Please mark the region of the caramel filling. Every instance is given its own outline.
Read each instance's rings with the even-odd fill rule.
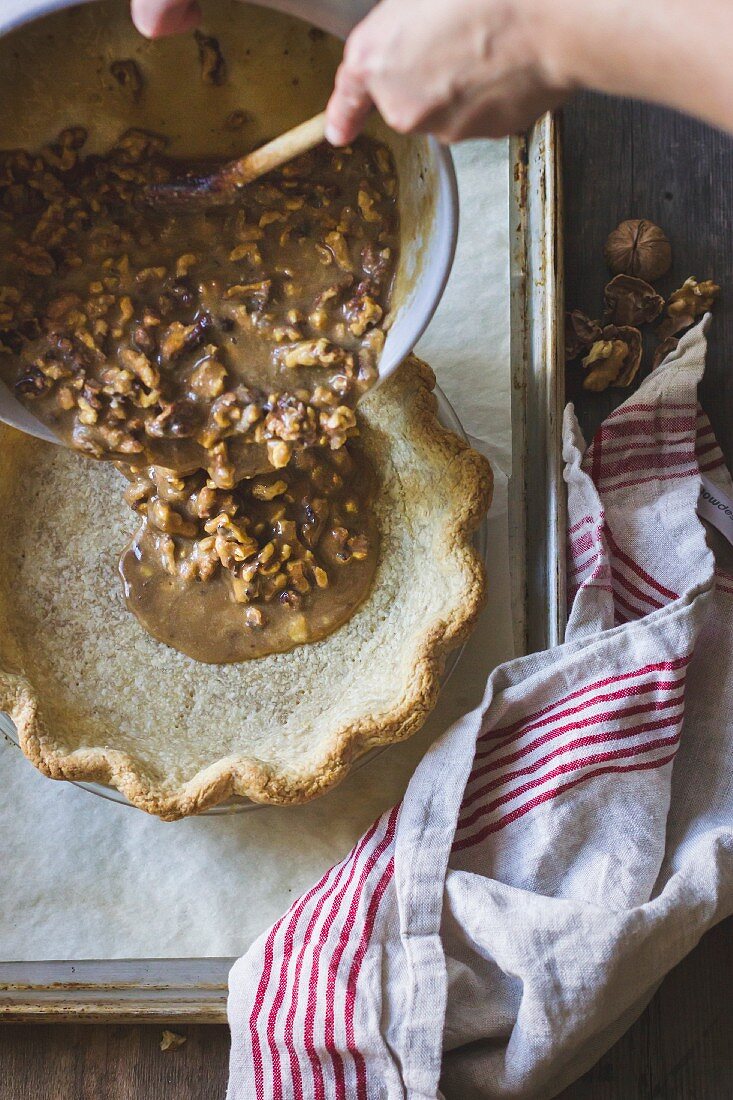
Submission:
[[[221,663],[246,660],[322,638],[346,621],[368,593],[377,563],[378,538],[373,510],[374,475],[365,457],[351,444],[335,451],[314,448],[296,451],[286,469],[240,481],[232,491],[217,490],[203,472],[180,478],[156,466],[133,475],[126,496],[145,518],[119,563],[128,605],[151,635],[200,661]]]
[[[376,378],[398,248],[397,184],[388,148],[364,137],[345,151],[322,146],[244,190],[231,205],[188,208],[147,201],[145,187],[202,168],[166,158],[164,137],[129,130],[105,156],[83,156],[85,131],[72,127],[37,155],[18,150],[0,154],[0,360],[0,377],[67,444],[86,456],[122,463],[131,482],[126,496],[144,522],[120,561],[128,605],[151,635],[202,661],[240,661],[322,638],[346,620],[367,594],[376,563],[379,539],[372,511],[373,475],[360,452],[346,443],[358,435],[355,404]]]

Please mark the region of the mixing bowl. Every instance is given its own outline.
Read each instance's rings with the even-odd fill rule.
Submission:
[[[90,132],[86,150],[102,151],[130,126],[165,132],[171,139],[170,152],[178,155],[217,154],[233,156],[324,109],[342,49],[339,41],[371,5],[363,0],[275,0],[257,7],[234,0],[211,0],[205,5],[206,31],[219,40],[227,62],[228,79],[222,87],[207,86],[198,76],[197,47],[191,35],[149,43],[131,25],[127,0],[90,0],[74,5],[72,0],[2,0],[0,7],[0,148],[35,148],[52,139],[67,125],[82,125]],[[381,378],[392,372],[413,348],[435,312],[451,268],[457,235],[458,207],[455,173],[449,151],[432,138],[396,135],[375,116],[368,129],[391,147],[397,164],[400,190],[401,246],[386,339],[379,366]],[[58,440],[0,384],[0,418],[44,439]],[[143,74],[146,92],[137,103],[124,95],[109,72],[111,62],[133,58]],[[233,134],[223,123],[232,110],[244,108],[249,116],[245,131]],[[320,36],[307,25],[329,32]]]

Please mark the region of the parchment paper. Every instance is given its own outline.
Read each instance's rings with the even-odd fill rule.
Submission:
[[[263,808],[232,816],[209,816],[169,824],[40,775],[18,750],[0,737],[0,836],[3,870],[0,892],[0,960],[21,960],[236,956],[330,865],[345,854],[378,813],[398,800],[417,762],[433,739],[480,698],[489,670],[512,655],[505,472],[510,469],[509,156],[507,143],[471,142],[456,150],[463,215],[457,260],[445,298],[418,351],[432,366],[470,436],[494,463],[497,487],[488,525],[490,602],[426,727],[408,743],[386,750],[355,772],[334,792],[308,806],[288,809]]]

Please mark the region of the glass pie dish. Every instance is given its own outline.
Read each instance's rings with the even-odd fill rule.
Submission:
[[[440,423],[464,441],[469,442],[458,416],[442,390],[437,385],[434,392],[437,400],[437,415]],[[202,811],[202,815],[223,815],[267,808],[267,804],[253,801],[243,797],[237,796]],[[100,783],[70,780],[76,786],[104,799],[134,808],[124,795],[114,788]],[[441,681],[442,690],[460,661],[466,643],[448,653]],[[18,733],[7,713],[0,712],[0,734],[19,749]],[[474,536],[474,547],[482,561],[486,561],[487,545],[487,531],[485,517]],[[369,751],[354,764],[354,770],[367,766],[371,760],[386,750],[389,746],[380,746]]]

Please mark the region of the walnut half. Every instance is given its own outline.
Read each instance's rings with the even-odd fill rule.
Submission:
[[[666,316],[657,329],[658,338],[662,341],[688,328],[697,318],[711,309],[720,292],[720,287],[710,280],[699,282],[693,277],[689,277],[683,285],[671,295],[667,303]]]
[[[654,321],[659,315],[664,307],[664,300],[649,283],[636,277],[620,274],[610,281],[604,291],[606,314],[612,323],[619,325],[627,325],[636,326]]]
[[[642,340],[640,330],[627,326],[607,326],[603,331],[600,339],[594,342],[588,354],[582,361],[584,369],[588,372],[583,383],[584,389],[594,392],[599,392],[611,386],[626,387],[630,385],[639,370],[642,357]]]

